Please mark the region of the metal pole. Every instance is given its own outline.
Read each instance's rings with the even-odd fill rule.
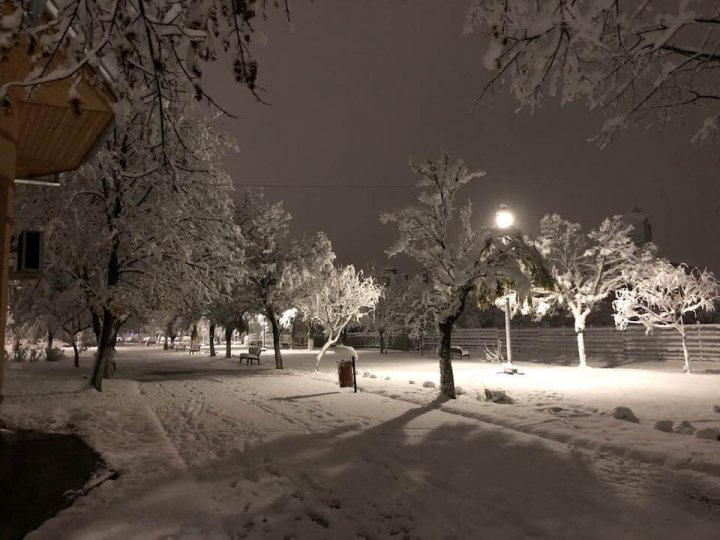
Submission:
[[[354,393],[357,393],[357,389],[356,372],[356,367],[355,358],[353,355],[352,360],[353,377]]]
[[[510,323],[511,314],[510,311],[510,300],[508,295],[505,299],[505,324],[506,340],[507,362],[508,364],[512,364],[511,332]]]

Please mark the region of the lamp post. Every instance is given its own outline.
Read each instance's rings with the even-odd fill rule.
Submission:
[[[511,328],[510,325],[511,314],[510,303],[510,296],[506,294],[504,304],[506,343],[506,347],[507,365],[512,368]],[[514,216],[507,206],[502,203],[495,215],[495,224],[500,229],[508,229],[513,226],[515,220]]]

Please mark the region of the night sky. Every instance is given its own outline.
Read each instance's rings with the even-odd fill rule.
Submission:
[[[639,207],[649,214],[655,240],[662,256],[719,271],[720,149],[710,146],[692,146],[689,141],[697,125],[667,127],[664,131],[628,130],[605,151],[586,141],[598,131],[601,117],[578,105],[562,107],[549,99],[536,113],[516,112],[517,102],[501,94],[470,108],[488,75],[479,63],[484,50],[481,36],[462,36],[467,0],[428,0],[398,1],[318,0],[293,2],[293,29],[277,11],[257,27],[267,35],[267,45],[254,47],[260,63],[260,84],[271,107],[257,103],[215,67],[210,77],[228,80],[212,94],[243,119],[220,121],[237,138],[242,152],[226,162],[239,190],[245,185],[354,186],[349,188],[266,187],[267,198],[284,200],[298,232],[326,230],[342,263],[386,265],[384,253],[395,237],[394,227],[379,224],[380,211],[410,204],[415,180],[407,165],[408,157],[437,157],[442,150],[462,159],[472,168],[484,169],[488,175],[464,191],[473,202],[478,223],[490,224],[497,205],[505,202],[516,212],[519,227],[536,234],[543,214],[555,211],[586,226],[595,226],[602,217]],[[408,186],[400,189],[373,189],[381,185]]]

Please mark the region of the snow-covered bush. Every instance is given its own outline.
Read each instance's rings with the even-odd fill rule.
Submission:
[[[502,390],[484,389],[484,400],[494,403],[501,404],[514,404],[514,400],[504,391]]]
[[[9,360],[17,362],[21,362],[30,361],[31,351],[31,347],[18,346],[13,348],[13,352],[8,355]]]
[[[53,347],[51,348],[49,347],[45,349],[45,361],[58,361],[64,358],[64,354],[63,350],[59,348]]]

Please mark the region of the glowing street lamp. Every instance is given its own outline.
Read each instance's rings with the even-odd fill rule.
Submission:
[[[513,226],[515,219],[513,214],[505,204],[501,204],[498,210],[495,214],[495,222],[497,227],[501,229],[507,229]]]
[[[506,348],[507,361],[504,370],[513,373],[516,371],[512,364],[511,331],[510,324],[511,315],[510,302],[510,296],[509,294],[505,296],[504,308],[505,316]],[[500,229],[507,229],[513,226],[515,219],[513,214],[507,206],[502,203],[495,215],[495,220],[496,226]]]

